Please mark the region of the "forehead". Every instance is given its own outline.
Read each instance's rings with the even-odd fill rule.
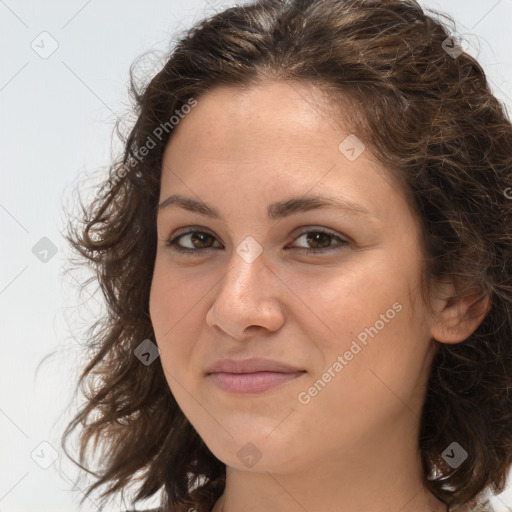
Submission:
[[[340,144],[351,135],[349,127],[344,128],[342,120],[333,118],[323,93],[311,86],[278,82],[243,89],[232,87],[219,87],[197,98],[197,106],[186,115],[174,129],[164,154],[162,174],[161,201],[174,193],[185,193],[210,202],[214,191],[227,191],[241,195],[248,199],[258,193],[270,198],[275,190],[278,200],[311,192],[339,196],[349,201],[357,202],[376,214],[380,203],[390,200],[389,177],[368,151],[364,150],[352,161],[340,152]]]
[[[341,134],[339,129],[320,90],[306,84],[291,84],[284,82],[271,82],[253,86],[248,89],[233,87],[218,87],[197,98],[197,105],[179,124],[173,131],[168,147],[171,152],[188,153],[187,157],[217,158],[221,152],[224,160],[248,160],[254,153],[258,154],[263,150],[269,153],[288,151],[292,148],[294,153],[310,154],[314,149],[325,151],[330,145],[334,155],[337,151],[337,142]],[[177,147],[183,151],[173,151],[173,147]],[[293,159],[293,153],[287,156]],[[167,150],[165,157],[169,156]]]

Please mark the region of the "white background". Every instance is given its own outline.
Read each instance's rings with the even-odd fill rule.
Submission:
[[[106,172],[112,148],[118,149],[120,144],[111,142],[115,118],[128,110],[127,82],[129,65],[142,53],[152,49],[167,51],[172,36],[229,2],[197,0],[163,0],[92,0],[42,1],[0,0],[0,127],[1,131],[0,162],[1,181],[0,196],[1,259],[0,272],[0,338],[1,342],[0,375],[0,512],[78,512],[79,489],[73,489],[74,469],[60,451],[60,434],[73,409],[71,405],[79,360],[79,345],[76,340],[100,310],[101,298],[93,285],[78,295],[80,276],[65,273],[69,251],[62,234],[75,199],[71,194],[78,181],[83,182],[82,193],[94,184],[89,179],[93,173]],[[451,14],[457,22],[457,30],[472,47],[468,49],[486,69],[496,95],[512,109],[512,68],[511,45],[512,0],[445,0],[420,2]],[[30,46],[44,30],[58,42],[58,48],[48,59],[42,59]],[[32,247],[46,236],[57,249],[57,254],[44,264],[32,253]],[[41,442],[50,443],[57,451],[58,460],[47,469],[42,469],[31,457],[34,448],[43,463],[50,455],[48,445],[39,446]],[[492,501],[498,511],[512,510],[512,489]],[[82,511],[98,510],[92,501],[85,501]],[[112,510],[122,509],[120,502]]]

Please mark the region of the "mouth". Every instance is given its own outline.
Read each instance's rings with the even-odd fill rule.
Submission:
[[[225,359],[218,361],[208,368],[206,377],[220,389],[227,392],[232,393],[252,394],[264,392],[283,385],[302,376],[306,371],[275,360],[260,358],[251,358],[243,360]]]
[[[235,393],[260,393],[275,388],[299,377],[307,372],[303,371],[289,373],[279,372],[261,371],[250,373],[235,373],[219,372],[208,374],[208,378],[218,387],[224,391]]]

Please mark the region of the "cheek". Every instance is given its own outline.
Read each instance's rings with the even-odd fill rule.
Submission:
[[[376,263],[351,269],[330,283],[323,283],[322,287],[304,287],[309,293],[305,300],[324,322],[323,335],[315,336],[311,326],[319,324],[318,320],[312,323],[313,313],[301,318],[302,329],[307,332],[322,356],[315,368],[311,381],[320,380],[318,387],[323,395],[323,400],[346,404],[349,410],[359,410],[363,404],[378,407],[403,406],[397,396],[407,398],[413,391],[424,365],[429,345],[420,310],[413,314],[409,291],[415,276],[409,261],[401,261],[397,258],[386,259],[384,254]],[[328,382],[324,391],[323,382]]]
[[[301,307],[305,314],[297,317],[304,331],[309,333],[326,348],[348,350],[352,339],[361,333],[361,341],[364,342],[365,330],[377,323],[378,332],[390,331],[390,325],[395,324],[404,317],[410,318],[410,314],[407,310],[409,298],[408,280],[410,276],[405,265],[393,261],[384,251],[360,255],[339,268],[321,275],[311,276],[297,274],[288,278],[300,299]],[[402,271],[397,272],[395,266]]]
[[[194,384],[193,379],[198,371],[198,362],[194,358],[194,353],[204,325],[206,312],[205,307],[209,298],[207,291],[213,287],[203,280],[197,278],[183,269],[177,271],[166,268],[165,261],[157,259],[151,289],[149,301],[149,309],[157,346],[160,352],[160,358],[170,389],[177,400],[183,385],[190,390]]]
[[[343,439],[350,439],[355,446],[360,441],[371,438],[396,418],[415,413],[419,418],[421,406],[417,390],[425,358],[424,344],[413,337],[408,317],[409,312],[403,303],[403,309],[391,319],[379,330],[369,329],[375,325],[374,315],[346,317],[345,323],[340,319],[337,339],[325,340],[322,348],[324,365],[316,371],[300,390],[301,394],[295,418],[301,422],[296,427],[290,424],[290,428],[307,429],[313,438],[316,428],[327,438],[337,437]],[[323,447],[323,440],[317,437],[316,442]],[[382,311],[377,307],[378,312],[386,313],[386,307]],[[383,304],[387,306],[388,302],[383,299]],[[359,333],[366,335],[356,338]],[[366,339],[364,344],[359,339]]]
[[[172,335],[179,327],[180,320],[193,313],[194,307],[201,299],[207,289],[206,285],[202,288],[195,285],[197,279],[190,279],[185,271],[180,270],[176,271],[169,268],[165,261],[165,254],[157,255],[152,282],[149,301],[149,308],[151,319],[156,335],[161,337],[160,341],[164,342],[167,337]],[[169,335],[163,337],[165,333]]]
[[[187,318],[186,312],[191,310],[190,302],[191,302],[190,294],[180,292],[183,288],[181,284],[166,273],[162,272],[162,266],[156,263],[149,300],[149,311],[157,345],[160,351],[161,362],[171,389],[174,393],[171,377],[181,378],[177,374],[184,361],[188,350],[187,341],[183,337],[182,326],[183,320]]]

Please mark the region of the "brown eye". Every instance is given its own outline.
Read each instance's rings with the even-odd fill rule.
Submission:
[[[190,241],[195,248],[207,248],[208,246],[208,241],[213,239],[213,237],[207,233],[201,232],[192,232],[191,235]]]
[[[204,231],[196,230],[191,230],[167,241],[166,243],[172,250],[183,253],[199,256],[216,247],[211,244],[217,242],[214,236]],[[321,253],[339,249],[350,243],[333,233],[320,229],[310,230],[304,232],[294,240],[298,240],[303,237],[308,245],[305,247],[292,247],[300,250],[306,253]],[[338,243],[332,244],[332,240],[338,240]],[[183,239],[186,246],[179,241]]]
[[[200,255],[205,250],[213,248],[210,244],[211,240],[215,241],[215,238],[207,232],[196,230],[191,230],[167,241],[166,245],[179,252]],[[186,240],[187,247],[185,247],[178,242],[182,239]]]
[[[313,248],[324,248],[330,246],[333,236],[329,234],[322,232],[314,232],[315,234],[307,233],[306,239],[309,244],[313,244]]]
[[[311,230],[303,233],[298,237],[296,239],[304,238],[309,247],[299,247],[299,249],[304,249],[306,253],[325,252],[337,249],[349,243],[348,242],[335,234],[324,230]],[[331,241],[336,238],[339,242],[338,244],[332,245]]]

